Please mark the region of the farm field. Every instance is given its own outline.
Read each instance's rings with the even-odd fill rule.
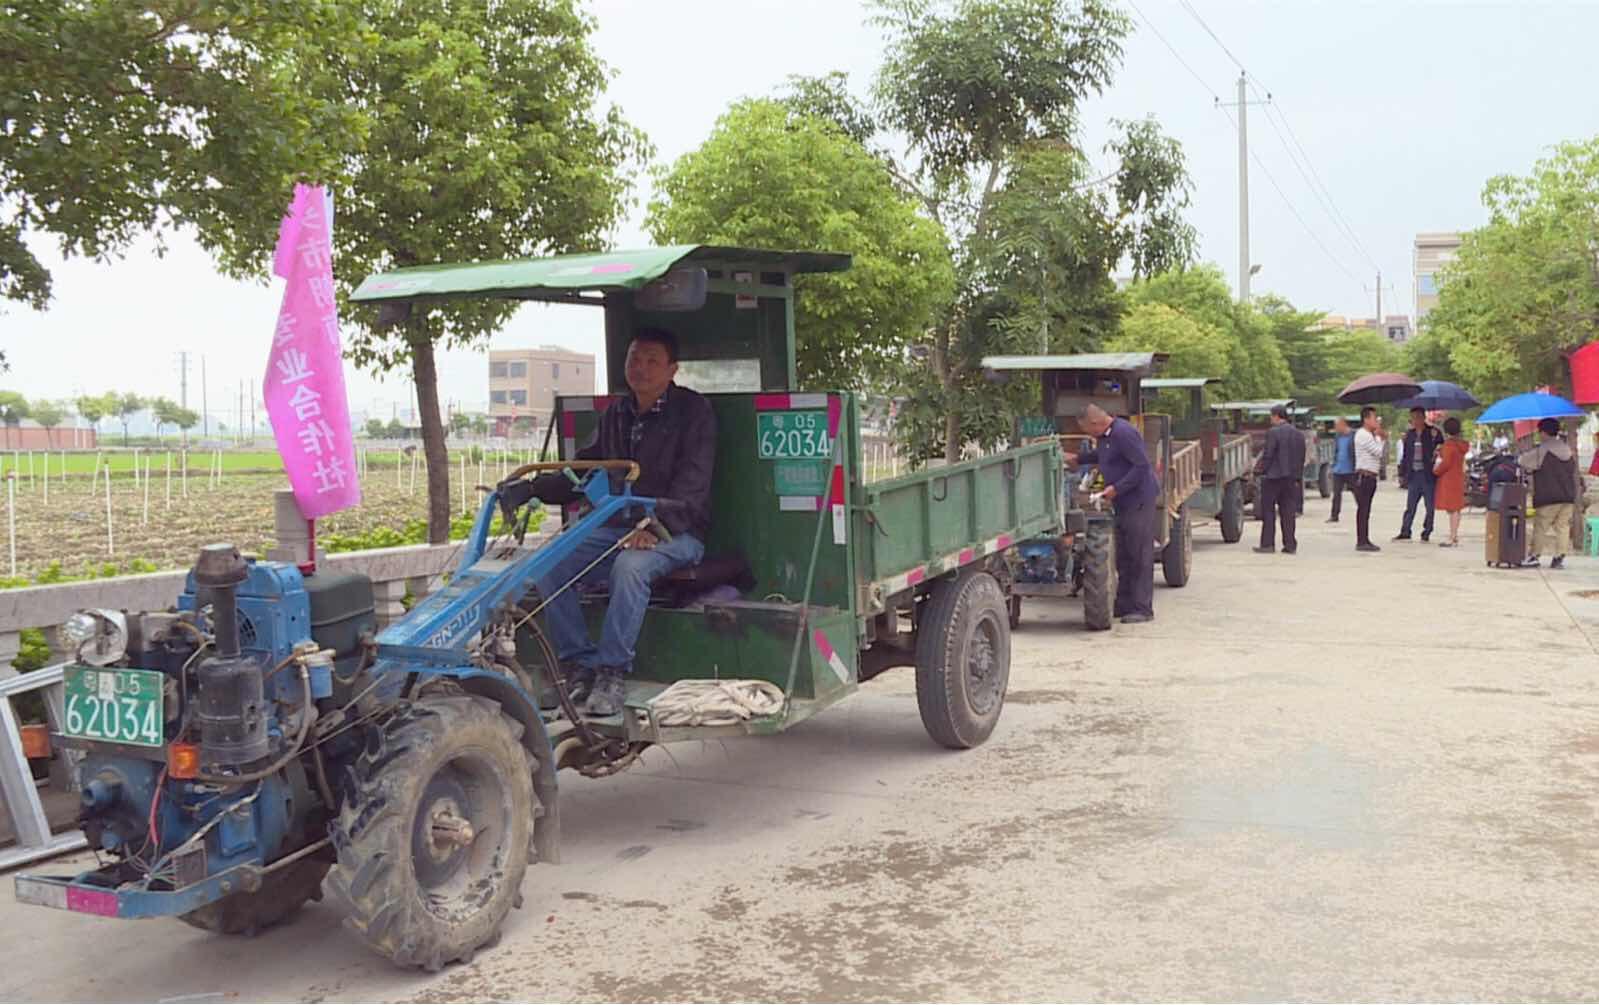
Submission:
[[[59,454],[53,454],[47,503],[40,452],[35,452],[35,478],[29,481],[24,451],[22,469],[15,483],[15,572],[10,567],[9,540],[0,546],[0,574],[22,579],[77,577],[124,572],[149,571],[187,567],[204,544],[227,541],[248,553],[263,554],[274,544],[273,493],[288,486],[275,452],[223,452],[220,477],[207,474],[208,456],[191,452],[186,493],[177,454],[170,482],[166,475],[164,454],[140,459],[150,460],[151,478],[134,477],[132,455],[106,454],[113,473],[110,483],[110,540],[107,534],[107,497],[105,476],[91,476],[94,454],[85,457],[82,472],[73,472],[70,462],[66,479],[59,478]],[[366,535],[383,527],[396,533],[427,516],[424,465],[397,451],[373,452],[366,456],[361,505],[318,521],[318,536],[325,544],[337,536]],[[481,497],[473,487],[495,481],[526,458],[526,452],[456,450],[451,456],[452,514],[475,510]],[[467,488],[464,499],[460,488],[464,459]],[[10,454],[4,456],[6,473],[14,471]],[[268,460],[278,471],[261,471]]]

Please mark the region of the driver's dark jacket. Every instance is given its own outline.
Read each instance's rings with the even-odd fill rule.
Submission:
[[[704,541],[709,530],[711,514],[711,486],[716,446],[716,420],[710,402],[702,395],[672,383],[653,407],[640,416],[632,393],[620,396],[601,414],[599,424],[589,441],[576,452],[579,459],[629,459],[639,462],[640,474],[632,494],[672,501],[658,509],[657,518],[674,534],[687,532]],[[565,473],[555,472],[531,480],[532,494],[548,503],[563,504],[578,497]],[[612,472],[612,492],[621,492],[623,474]],[[629,523],[633,520],[623,514],[612,522]]]

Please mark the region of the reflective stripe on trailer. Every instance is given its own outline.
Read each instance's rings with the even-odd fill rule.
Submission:
[[[887,579],[872,584],[885,597],[900,593],[926,580],[972,563],[978,559],[1004,551],[1014,543],[1012,536],[1007,534],[991,538],[974,548],[965,548]]]

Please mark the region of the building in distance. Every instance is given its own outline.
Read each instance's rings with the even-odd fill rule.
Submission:
[[[595,356],[553,346],[527,349],[498,349],[489,351],[489,412],[495,436],[508,436],[514,423],[531,418],[537,429],[546,427],[553,412],[556,395],[590,395],[594,393],[596,372]]]
[[[1413,248],[1413,300],[1418,325],[1429,311],[1438,304],[1438,273],[1443,266],[1454,259],[1461,244],[1460,232],[1433,232],[1416,234]]]

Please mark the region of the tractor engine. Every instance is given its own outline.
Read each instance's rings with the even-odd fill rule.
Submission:
[[[102,853],[102,867],[83,879],[113,889],[132,882],[150,891],[185,889],[241,865],[265,866],[323,838],[336,799],[328,782],[333,763],[352,752],[357,733],[337,729],[364,668],[364,640],[375,628],[370,580],[359,576],[304,576],[292,565],[245,560],[231,544],[203,548],[175,611],[162,613],[89,612],[64,630],[86,668],[67,684],[67,733],[82,751],[80,825],[90,845]],[[196,896],[196,908],[238,886],[222,882]]]

